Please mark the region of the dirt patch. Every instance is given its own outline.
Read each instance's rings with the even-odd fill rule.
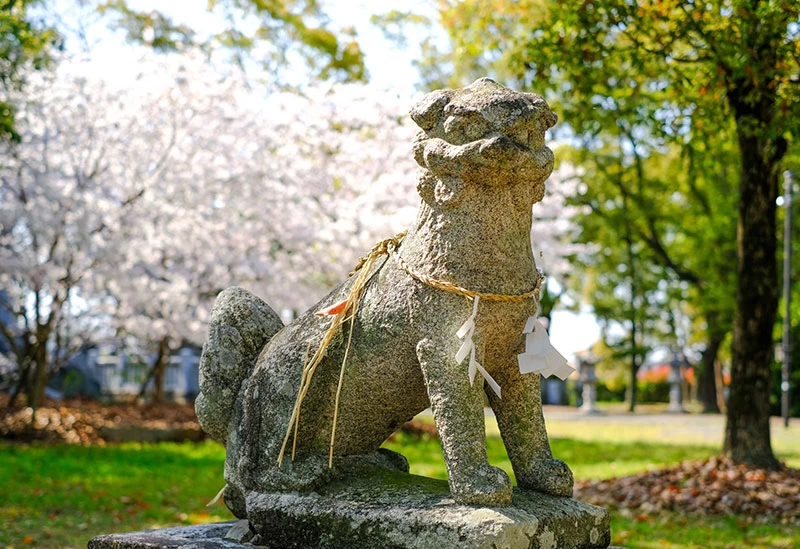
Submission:
[[[102,445],[119,439],[118,433],[139,431],[143,436],[138,440],[164,440],[163,433],[171,432],[180,435],[179,440],[200,440],[203,435],[191,404],[178,404],[138,405],[134,403],[126,404],[104,404],[95,400],[75,399],[60,401],[47,400],[43,407],[36,410],[35,419],[32,408],[25,407],[12,410],[7,409],[8,396],[0,394],[0,439],[14,441],[48,443],[54,444],[61,443],[87,445]]]

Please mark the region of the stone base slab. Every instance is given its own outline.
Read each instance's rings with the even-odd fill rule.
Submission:
[[[548,549],[607,548],[610,543],[609,513],[603,509],[568,498],[555,497],[515,488],[512,506],[495,508],[458,505],[451,499],[447,482],[388,470],[370,470],[332,482],[314,493],[250,493],[246,499],[251,530],[257,534],[250,543],[273,548],[356,548],[360,547],[426,549],[468,548],[505,549]],[[241,531],[241,525],[232,522],[93,538],[89,545],[90,549],[179,548],[183,549],[253,547],[229,532]]]
[[[233,522],[207,524],[128,533],[103,535],[91,539],[88,544],[88,549],[238,549],[252,546],[224,539],[225,534],[237,523]]]

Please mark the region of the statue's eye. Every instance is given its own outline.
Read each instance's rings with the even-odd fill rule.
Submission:
[[[477,140],[485,136],[491,130],[491,125],[480,113],[473,111],[469,111],[451,115],[447,117],[444,123],[444,130],[450,141],[457,144],[461,144]]]

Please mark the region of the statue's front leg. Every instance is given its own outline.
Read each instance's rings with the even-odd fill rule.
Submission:
[[[487,391],[492,409],[495,413],[503,440],[507,450],[519,486],[557,496],[573,496],[573,474],[565,463],[552,457],[543,415],[540,387],[540,377],[538,373],[520,374],[515,353],[506,360],[505,366],[492,370],[492,375],[502,388],[502,398],[498,398],[491,390]]]
[[[417,346],[417,354],[425,380],[436,426],[439,433],[448,474],[448,480],[452,496],[459,503],[494,506],[509,505],[512,497],[512,486],[507,474],[500,469],[489,465],[486,451],[485,422],[483,407],[482,380],[476,380],[474,387],[470,384],[465,366],[456,363],[452,345],[425,338]]]

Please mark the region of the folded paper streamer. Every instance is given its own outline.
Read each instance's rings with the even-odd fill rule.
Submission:
[[[456,333],[457,337],[464,340],[455,357],[458,364],[461,364],[468,355],[469,357],[469,375],[470,383],[474,384],[475,374],[479,371],[485,380],[490,386],[496,395],[501,399],[501,389],[499,385],[476,359],[475,356],[476,351],[474,343],[472,339],[474,334],[475,326],[475,319],[477,314],[480,297],[476,295],[473,299],[473,309],[471,315]]]
[[[539,319],[537,314],[528,318],[523,332],[526,336],[526,348],[525,353],[517,355],[521,374],[537,372],[546,378],[555,375],[562,380],[566,379],[575,369],[568,364],[566,359],[552,346],[545,328]]]

